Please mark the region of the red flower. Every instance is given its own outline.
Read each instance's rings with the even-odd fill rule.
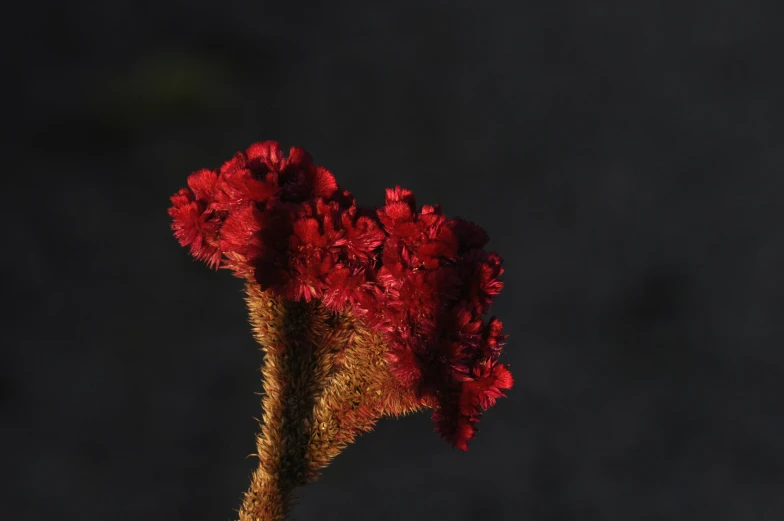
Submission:
[[[338,311],[350,306],[354,314],[386,337],[388,369],[406,389],[436,405],[433,416],[437,431],[454,446],[466,450],[482,412],[514,384],[508,369],[497,361],[503,345],[502,323],[493,317],[485,324],[483,317],[504,284],[498,280],[503,271],[501,257],[483,249],[489,238],[480,226],[458,218],[447,219],[437,204],[417,208],[413,192],[398,186],[386,191],[385,205],[377,210],[359,207],[350,192],[341,190],[331,172],[315,164],[305,151],[293,146],[286,157],[276,142],[266,140],[238,153],[216,171],[200,170],[188,177],[188,186],[171,197],[174,236],[196,257],[214,268],[220,263],[240,276],[293,301],[319,299],[329,310]]]
[[[501,364],[493,364],[485,362],[475,368],[473,378],[453,388],[446,396],[441,398],[439,406],[433,412],[432,419],[436,426],[436,431],[456,448],[466,451],[468,447],[467,442],[474,437],[478,430],[476,426],[481,416],[481,411],[486,409],[495,404],[496,398],[505,397],[503,391],[511,388],[513,384],[513,378],[507,368]]]
[[[209,205],[214,194],[217,177],[213,172],[203,169],[192,174],[188,179],[189,189],[183,188],[170,198],[173,205],[168,212],[173,219],[172,228],[181,245],[190,247],[191,254],[197,259],[205,262],[212,268],[217,267],[220,261],[221,254],[218,242],[218,232],[220,225],[220,216],[210,209]]]
[[[378,217],[389,237],[385,240],[378,282],[384,289],[386,315],[390,325],[386,328],[389,345],[387,356],[391,371],[403,385],[413,390],[417,395],[436,399],[434,418],[439,433],[455,446],[466,450],[468,440],[474,435],[481,412],[513,384],[505,367],[496,363],[503,337],[500,322],[493,318],[486,327],[481,319],[503,286],[498,278],[503,272],[499,255],[481,250],[488,240],[486,232],[475,224],[459,219],[446,220],[438,206],[425,206],[417,210],[412,192],[398,188],[387,191],[386,205],[378,211]]]

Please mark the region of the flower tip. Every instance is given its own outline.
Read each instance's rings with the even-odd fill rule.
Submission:
[[[339,188],[336,180],[333,174],[324,167],[318,166],[312,172],[310,181],[311,181],[313,193],[317,196],[327,199],[331,197]]]
[[[385,203],[388,204],[394,202],[401,202],[405,203],[413,209],[416,208],[415,196],[412,190],[406,189],[396,184],[395,188],[387,188],[386,191]]]
[[[312,164],[313,160],[311,155],[306,151],[302,148],[294,146],[290,148],[288,157],[287,161],[287,165],[293,165],[304,166]]]
[[[251,145],[246,149],[246,155],[249,161],[259,159],[264,160],[268,160],[273,163],[278,163],[282,158],[282,154],[279,143],[273,140],[268,140],[266,141],[258,142]]]
[[[188,176],[187,181],[188,186],[197,200],[206,201],[210,201],[214,194],[216,185],[218,178],[218,174],[212,170],[206,169],[201,169]]]
[[[498,364],[495,369],[496,383],[496,387],[500,390],[508,390],[512,388],[514,384],[514,379],[511,372],[509,371],[508,366],[503,364]],[[505,397],[504,393],[500,394]]]

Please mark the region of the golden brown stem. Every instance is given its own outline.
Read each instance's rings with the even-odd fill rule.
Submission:
[[[307,482],[311,482],[318,478],[320,470],[324,467],[361,433],[370,431],[381,417],[386,415],[399,416],[415,412],[428,405],[427,401],[417,399],[413,393],[405,391],[389,372],[384,356],[385,346],[380,336],[370,331],[359,321],[345,313],[336,327],[347,330],[349,334],[343,350],[336,358],[328,381],[314,408],[314,422],[310,430],[310,444],[308,452]]]
[[[240,521],[282,521],[292,506],[294,488],[305,480],[308,439],[312,411],[325,375],[325,350],[317,343],[324,326],[319,320],[315,305],[281,300],[263,292],[256,286],[249,284],[247,300],[254,332],[265,354],[262,368],[263,388],[261,431],[257,438],[257,452],[260,462],[252,477],[250,489],[246,492],[239,514]]]
[[[324,467],[361,433],[370,431],[382,415],[401,415],[416,411],[429,404],[404,391],[388,371],[384,355],[385,347],[381,337],[369,330],[349,313],[333,314],[317,303],[292,302],[274,297],[254,284],[249,284],[247,301],[254,333],[265,354],[262,368],[263,388],[261,430],[257,438],[257,453],[260,460],[239,512],[239,521],[283,521],[293,502],[295,487],[315,480]]]

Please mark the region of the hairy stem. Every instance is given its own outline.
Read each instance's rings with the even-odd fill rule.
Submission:
[[[246,493],[239,514],[240,521],[282,521],[293,504],[293,492],[296,486],[305,483],[309,429],[314,405],[321,391],[328,367],[329,354],[319,341],[325,326],[314,305],[277,299],[262,292],[257,286],[249,285],[247,300],[254,332],[265,354],[262,368],[263,388],[261,430],[257,438],[258,467],[252,476],[250,488]]]
[[[239,521],[283,521],[293,505],[295,487],[316,480],[321,470],[361,433],[372,430],[379,418],[385,415],[401,415],[416,411],[429,404],[403,389],[389,372],[384,357],[385,346],[380,336],[368,329],[348,312],[333,314],[317,303],[291,302],[271,296],[254,284],[247,284],[247,301],[254,333],[264,352],[262,414],[257,442],[258,467],[254,473],[239,512]]]
[[[381,417],[386,415],[399,416],[418,411],[429,403],[416,398],[414,394],[403,389],[387,369],[387,363],[384,357],[385,345],[379,336],[366,328],[348,313],[339,318],[335,327],[349,332],[348,339],[339,355],[335,359],[328,381],[315,405],[313,413],[314,421],[310,430],[308,456],[307,481],[311,482],[318,478],[320,470],[326,467],[332,459],[343,451],[359,434],[370,431]]]

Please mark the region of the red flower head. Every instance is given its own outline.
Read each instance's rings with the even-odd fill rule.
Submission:
[[[417,210],[412,192],[399,187],[387,191],[386,205],[377,212],[387,234],[378,280],[389,300],[384,305],[390,325],[385,328],[389,342],[387,357],[391,371],[402,384],[412,389],[420,396],[435,398],[437,404],[433,417],[438,432],[456,447],[467,450],[467,441],[473,437],[482,409],[486,409],[512,385],[511,373],[497,361],[503,337],[500,321],[493,319],[485,326],[482,317],[504,285],[497,279],[503,272],[500,256],[481,249],[487,241],[487,234],[478,225],[459,219],[446,219],[438,206],[425,206]]]
[[[341,190],[331,172],[315,164],[305,151],[294,146],[285,157],[277,142],[265,141],[240,152],[216,171],[200,170],[188,177],[188,186],[171,197],[173,205],[169,210],[176,238],[196,259],[232,270],[234,274],[290,300],[319,300],[335,312],[350,307],[353,313],[386,337],[388,369],[405,389],[436,404],[433,416],[437,431],[453,445],[466,451],[482,412],[514,384],[509,370],[498,361],[504,338],[501,322],[494,318],[485,324],[483,317],[503,285],[498,279],[503,272],[501,257],[483,249],[489,238],[481,227],[458,218],[446,219],[438,205],[417,207],[413,192],[399,187],[387,190],[384,206],[376,210],[358,207],[350,192]]]
[[[172,197],[173,206],[169,212],[174,219],[173,228],[182,245],[190,246],[193,256],[216,268],[220,263],[240,277],[257,282],[264,288],[271,289],[288,298],[309,300],[326,296],[331,309],[339,309],[355,299],[364,282],[384,236],[376,220],[368,216],[368,212],[358,210],[351,194],[340,189],[333,175],[325,168],[314,165],[310,156],[302,149],[293,146],[286,157],[276,142],[269,141],[251,145],[245,152],[239,152],[216,171],[201,170],[188,177],[189,189],[182,189]]]
[[[169,214],[173,219],[172,228],[181,245],[190,247],[191,254],[197,259],[205,262],[211,267],[217,267],[220,261],[221,253],[219,246],[218,234],[221,224],[221,218],[208,208],[214,195],[217,176],[214,172],[204,169],[192,174],[188,179],[188,188],[181,189],[170,198],[173,205],[169,210]]]

